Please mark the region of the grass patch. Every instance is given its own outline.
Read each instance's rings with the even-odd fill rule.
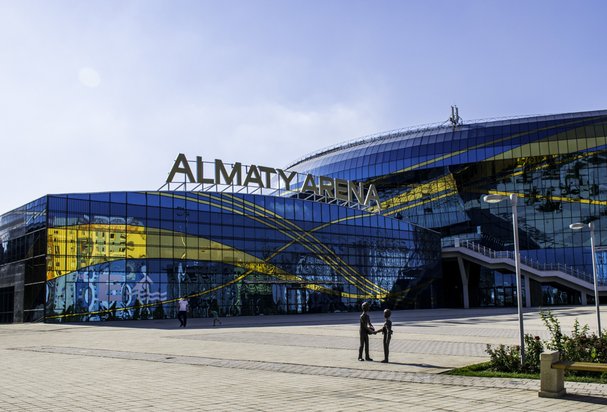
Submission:
[[[459,368],[450,370],[442,373],[448,375],[499,378],[510,378],[533,379],[539,379],[541,374],[523,373],[497,372],[490,369],[492,363],[488,362],[484,362],[482,363],[474,364]],[[565,374],[565,381],[573,382],[592,383],[599,383],[603,384],[607,383],[607,374],[594,374],[584,375],[586,376]]]
[[[482,363],[474,364],[444,372],[445,375],[466,376],[482,377],[501,378],[512,378],[535,379],[539,379],[539,374],[520,373],[502,372],[497,372],[490,369],[492,363],[488,362],[484,362]]]

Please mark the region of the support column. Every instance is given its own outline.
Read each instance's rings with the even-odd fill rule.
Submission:
[[[457,258],[459,270],[462,282],[463,300],[464,308],[468,309],[470,305],[469,304],[469,290],[468,281],[469,277],[467,272],[466,272],[464,263],[462,257]]]
[[[524,276],[525,297],[525,306],[528,308],[532,307],[531,306],[531,297],[530,282],[528,274],[527,276]]]
[[[586,306],[588,304],[587,299],[587,295],[585,291],[586,290],[580,290],[581,300],[581,304],[582,306]]]

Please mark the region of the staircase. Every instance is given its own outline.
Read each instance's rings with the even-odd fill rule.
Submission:
[[[593,275],[579,270],[573,267],[558,263],[550,264],[542,263],[536,260],[521,257],[521,275],[542,283],[553,282],[590,294],[594,293]],[[456,239],[449,244],[442,244],[442,258],[459,258],[476,263],[486,268],[515,272],[515,260],[513,251],[496,251],[468,240]],[[607,295],[607,285],[599,283],[598,290],[600,295]]]

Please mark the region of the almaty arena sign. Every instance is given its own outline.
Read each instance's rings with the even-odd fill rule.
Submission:
[[[375,206],[380,208],[380,202],[377,190],[374,185],[370,183],[366,188],[363,182],[353,182],[348,180],[323,176],[316,177],[310,174],[304,175],[302,182],[297,172],[263,166],[251,165],[245,166],[238,162],[233,164],[226,164],[221,160],[215,159],[213,168],[205,170],[205,163],[201,156],[197,156],[195,161],[189,161],[184,153],[179,153],[165,183],[173,183],[176,175],[183,175],[183,182],[204,185],[223,185],[294,191],[305,193],[312,193],[316,195],[347,202],[353,202],[368,207]],[[191,168],[190,163],[196,165]]]

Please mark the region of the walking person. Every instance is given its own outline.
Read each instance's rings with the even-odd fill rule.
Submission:
[[[187,324],[187,313],[189,305],[188,299],[185,297],[181,297],[178,302],[178,313],[177,318],[180,322],[180,326],[178,327],[183,327],[185,328]]]
[[[213,317],[213,326],[216,326],[217,322],[220,325],[222,325],[222,323],[220,319],[219,320],[219,315],[217,311],[216,310],[212,310],[211,313]]]
[[[384,315],[385,321],[381,331],[383,335],[384,360],[380,361],[383,363],[389,363],[389,348],[391,337],[393,332],[392,330],[391,311],[390,309],[384,309]]]
[[[360,342],[358,358],[359,361],[373,361],[369,354],[369,335],[376,333],[368,315],[369,307],[369,302],[363,302],[362,307],[362,313],[360,316],[360,328],[359,332],[360,338]],[[365,358],[362,357],[363,353],[363,348],[365,352]]]

